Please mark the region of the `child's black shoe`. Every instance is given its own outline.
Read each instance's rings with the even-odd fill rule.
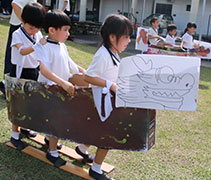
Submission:
[[[89,175],[96,180],[113,180],[107,176],[103,173],[104,174],[100,174],[94,171],[90,168],[89,171]]]
[[[21,134],[29,138],[32,137],[36,137],[37,133],[33,131],[21,128],[20,131]]]
[[[24,143],[20,140],[20,137],[17,141],[15,138],[11,137],[10,142],[15,146],[17,150],[21,150],[25,148],[25,147]]]
[[[61,145],[58,141],[57,146],[57,150],[61,150],[62,148],[62,143]],[[49,141],[45,136],[44,140],[46,145],[49,146]]]
[[[79,147],[78,145],[75,149],[75,150],[79,155],[83,157],[83,161],[81,162],[86,163],[92,163],[93,162],[93,158],[92,155],[88,154],[84,154],[84,153],[80,151]]]
[[[59,168],[61,166],[65,165],[66,163],[67,162],[60,157],[61,156],[56,157],[52,156],[49,152],[47,152],[46,157],[48,160],[54,164],[54,166]]]

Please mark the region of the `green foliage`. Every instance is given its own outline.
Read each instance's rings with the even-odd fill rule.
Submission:
[[[117,180],[176,180],[211,180],[211,155],[210,151],[211,147],[211,76],[211,68],[201,67],[200,84],[198,102],[198,109],[194,112],[170,111],[157,111],[156,143],[149,152],[138,152],[110,150],[105,161],[115,166],[115,170],[109,175]],[[0,180],[61,180],[68,179],[79,180],[80,178],[50,166],[34,158],[6,146],[5,143],[10,140],[11,124],[7,117],[7,110],[5,101],[2,95],[0,94],[0,153]],[[79,44],[74,42],[67,42],[68,50],[72,59],[81,66],[87,68],[91,61],[94,53],[98,49],[93,47]],[[0,72],[2,78],[3,72],[3,63],[6,44],[8,31],[8,21],[0,19],[0,37],[1,41],[0,46]],[[37,144],[26,139],[23,140],[42,150],[47,150]],[[75,149],[76,144],[65,141],[61,142]],[[94,154],[95,148],[91,146],[90,151]],[[69,162],[71,160],[65,157]]]

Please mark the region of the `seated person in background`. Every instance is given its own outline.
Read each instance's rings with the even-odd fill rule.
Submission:
[[[181,49],[182,48],[186,50],[192,50],[198,47],[196,44],[194,47],[194,40],[193,35],[196,31],[197,25],[195,23],[189,22],[187,25],[186,30],[185,28],[185,33],[182,37]]]
[[[175,36],[177,32],[177,28],[175,24],[170,24],[169,26],[168,24],[167,31],[168,33],[165,39],[165,43],[167,43],[174,47],[178,47],[178,48],[181,46],[176,46],[176,45],[175,41],[181,39]]]
[[[151,28],[149,28],[148,33],[148,40],[150,45],[161,46],[170,45],[167,43],[165,43],[165,39],[163,37],[158,35],[159,19],[157,17],[153,17],[150,22],[151,26]]]

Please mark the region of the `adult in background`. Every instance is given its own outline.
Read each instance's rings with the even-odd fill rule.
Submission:
[[[70,7],[69,0],[58,0],[57,3],[57,9],[58,9],[64,12],[68,15],[69,15],[70,9]]]

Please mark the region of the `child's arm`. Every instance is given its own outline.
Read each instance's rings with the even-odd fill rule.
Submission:
[[[106,87],[106,80],[96,77],[93,77],[85,75],[85,81],[93,85],[102,87]],[[116,92],[116,83],[113,82],[110,88],[111,91]]]
[[[33,52],[34,52],[34,47],[32,47],[37,45],[35,43],[35,45],[28,47],[23,47],[23,44],[16,44],[15,46],[19,51],[22,56],[28,55],[29,54]],[[46,42],[45,38],[41,38],[39,42],[39,43],[43,45],[47,43]]]
[[[85,74],[86,70],[80,66],[78,66],[79,72],[82,72],[80,73]]]
[[[164,39],[160,36],[156,36],[148,35],[148,39]]]
[[[74,96],[74,85],[73,87],[72,83],[69,82],[62,79],[52,72],[41,62],[40,63],[40,70],[41,74],[47,78],[48,79],[54,82],[63,88],[66,92],[72,96],[73,94]]]

